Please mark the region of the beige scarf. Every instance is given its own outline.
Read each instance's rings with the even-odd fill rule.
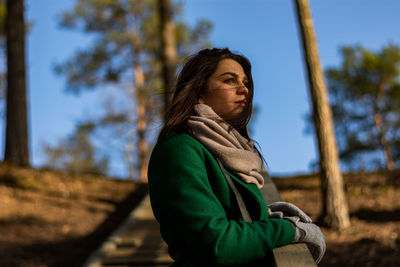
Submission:
[[[210,150],[212,154],[220,160],[225,167],[231,170],[245,182],[256,184],[259,189],[263,188],[264,180],[260,173],[262,166],[262,161],[254,146],[254,140],[248,140],[239,134],[239,132],[222,119],[214,112],[212,108],[204,104],[197,104],[194,108],[196,116],[191,116],[188,121],[188,125],[193,132],[194,137],[201,143]]]

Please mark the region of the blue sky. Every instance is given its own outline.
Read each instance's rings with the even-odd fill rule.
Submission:
[[[309,109],[309,97],[306,82],[293,2],[288,0],[185,0],[182,19],[192,25],[201,17],[209,20],[215,25],[210,38],[215,47],[228,47],[247,56],[253,64],[253,76],[255,84],[255,103],[260,110],[255,122],[253,137],[259,143],[272,175],[284,175],[296,173],[305,173],[310,171],[310,162],[316,160],[316,148],[313,135],[306,135],[304,117]],[[57,15],[64,10],[72,7],[74,0],[26,0],[27,8],[27,18],[35,24],[27,40],[27,50],[30,145],[33,166],[39,166],[43,163],[44,157],[41,147],[43,142],[55,143],[73,131],[76,122],[83,117],[99,114],[101,97],[95,92],[86,92],[78,96],[65,93],[65,80],[53,72],[54,65],[72,56],[77,49],[86,47],[90,41],[90,36],[85,36],[81,33],[61,29],[57,22]],[[339,46],[360,44],[369,49],[376,50],[391,42],[400,45],[400,1],[392,0],[373,1],[369,0],[328,0],[322,1],[310,0],[319,49],[319,53],[323,67],[339,65],[340,61],[338,50]],[[114,176],[122,176],[126,173],[119,159],[115,158],[111,165]],[[5,136],[3,128],[1,139]],[[4,144],[0,143],[2,152]]]

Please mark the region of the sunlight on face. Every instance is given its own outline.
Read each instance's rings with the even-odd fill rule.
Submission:
[[[247,104],[247,96],[249,92],[248,87],[248,79],[241,65],[236,61],[232,59],[224,59],[219,62],[216,70],[210,77],[207,83],[207,91],[199,98],[199,103],[203,103],[209,106],[223,119],[228,120],[236,118],[245,108]]]

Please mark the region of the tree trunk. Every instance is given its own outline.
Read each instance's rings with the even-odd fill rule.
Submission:
[[[160,22],[159,28],[160,32],[161,41],[160,52],[160,56],[162,64],[162,73],[164,85],[164,121],[166,118],[166,113],[168,109],[171,97],[171,92],[175,78],[176,58],[176,50],[175,29],[174,24],[172,20],[172,11],[171,4],[170,0],[158,0],[158,7]]]
[[[350,224],[348,213],[348,208],[343,188],[343,181],[339,166],[338,156],[331,111],[328,100],[327,90],[325,84],[319,60],[316,41],[313,28],[312,21],[307,0],[295,0],[297,11],[297,16],[302,38],[303,48],[305,58],[312,101],[314,125],[318,143],[320,163],[320,168],[321,186],[323,198],[323,204],[322,217],[324,221],[329,227],[340,230],[349,226]]]
[[[382,124],[382,116],[380,112],[379,111],[379,103],[382,99],[384,94],[384,86],[386,81],[385,77],[382,77],[378,85],[376,99],[375,98],[374,109],[373,113],[374,112],[373,116],[375,124],[378,134],[380,143],[382,147],[385,157],[387,170],[393,170],[395,165],[392,156],[390,149],[390,147],[385,135],[386,131],[384,131]]]
[[[146,138],[146,129],[147,125],[146,120],[146,109],[145,111],[146,103],[146,98],[143,90],[144,82],[144,76],[142,68],[140,64],[139,58],[140,52],[137,50],[135,54],[134,67],[134,71],[136,91],[136,101],[137,123],[138,149],[138,162],[140,178],[141,181],[147,181],[147,168],[148,148]]]
[[[24,8],[24,4],[23,0],[7,0],[6,32],[7,42],[7,65],[6,120],[6,135],[4,160],[22,166],[29,166],[28,132],[27,111],[26,82],[25,59],[25,33]]]
[[[380,113],[376,112],[374,115],[374,120],[377,131],[378,132],[379,140],[383,150],[385,158],[387,170],[391,170],[390,171],[394,169],[394,163],[389,144],[385,136],[384,132],[382,128],[382,117]]]
[[[128,178],[133,180],[134,179],[135,171],[133,162],[134,144],[133,142],[129,141],[125,146],[125,161],[128,167]]]

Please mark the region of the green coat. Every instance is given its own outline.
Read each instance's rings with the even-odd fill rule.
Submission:
[[[247,265],[261,259],[263,266],[272,265],[272,249],[291,243],[294,237],[294,229],[290,222],[286,220],[269,218],[267,206],[257,186],[253,184],[248,184],[230,174],[236,186],[242,195],[253,221],[249,223],[242,220],[240,211],[236,200],[217,162],[208,149],[188,134],[174,134],[162,139],[155,147],[150,158],[148,177],[150,198],[154,214],[160,225],[161,235],[168,245],[169,253],[175,261],[174,266],[211,266],[243,264]]]

